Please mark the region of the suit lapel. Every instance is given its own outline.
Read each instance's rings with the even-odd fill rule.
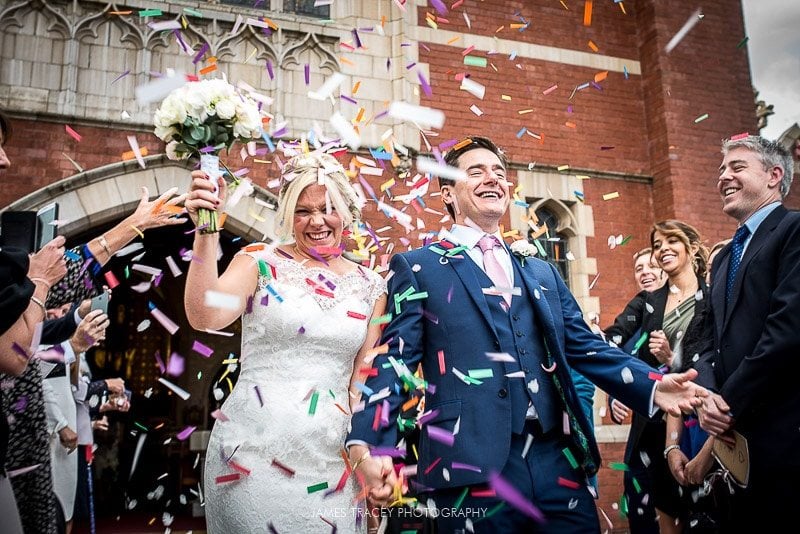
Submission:
[[[711,288],[711,296],[713,309],[721,311],[718,313],[713,313],[714,317],[716,330],[721,335],[723,326],[727,312],[726,310],[725,293],[728,269],[730,258],[731,245],[728,244],[719,252],[713,263],[720,266],[714,270]]]
[[[739,297],[748,266],[751,261],[768,240],[769,236],[788,211],[782,206],[777,206],[759,226],[751,239],[743,256],[735,280],[731,300],[726,307],[725,318],[726,325]],[[727,261],[725,267],[725,280],[727,280]]]
[[[476,274],[476,268],[469,264],[472,261],[465,253],[456,258],[455,256],[448,258],[450,264],[460,279],[468,293],[490,327],[496,339],[498,336],[487,300],[482,291],[482,286]]]

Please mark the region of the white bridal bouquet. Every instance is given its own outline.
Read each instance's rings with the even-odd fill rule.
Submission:
[[[170,93],[162,102],[154,117],[155,135],[166,142],[166,154],[169,159],[180,160],[195,156],[200,156],[202,170],[212,178],[220,176],[218,155],[223,149],[228,150],[237,141],[246,143],[261,135],[261,116],[256,102],[223,79],[208,79],[188,83]],[[217,212],[203,209],[199,211],[199,228],[202,233],[213,233],[219,230]]]

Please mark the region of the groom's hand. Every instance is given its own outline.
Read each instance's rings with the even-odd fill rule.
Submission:
[[[698,374],[694,368],[682,373],[671,373],[663,375],[661,380],[657,382],[654,401],[657,406],[671,415],[679,416],[683,413],[689,413],[702,404],[703,399],[710,394],[706,389],[691,382]]]

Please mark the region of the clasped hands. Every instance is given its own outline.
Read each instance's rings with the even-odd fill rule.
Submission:
[[[351,465],[355,466],[354,473],[356,478],[363,487],[369,504],[380,507],[387,507],[394,499],[394,489],[398,483],[391,456],[368,456],[366,447],[359,445],[352,445],[349,450]]]

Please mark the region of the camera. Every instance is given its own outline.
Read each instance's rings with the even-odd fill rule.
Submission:
[[[32,211],[4,211],[0,216],[0,246],[7,247],[15,247],[30,253],[40,250],[43,245],[54,239],[57,233],[56,223],[59,213],[59,206],[56,201],[43,207],[36,212]]]

